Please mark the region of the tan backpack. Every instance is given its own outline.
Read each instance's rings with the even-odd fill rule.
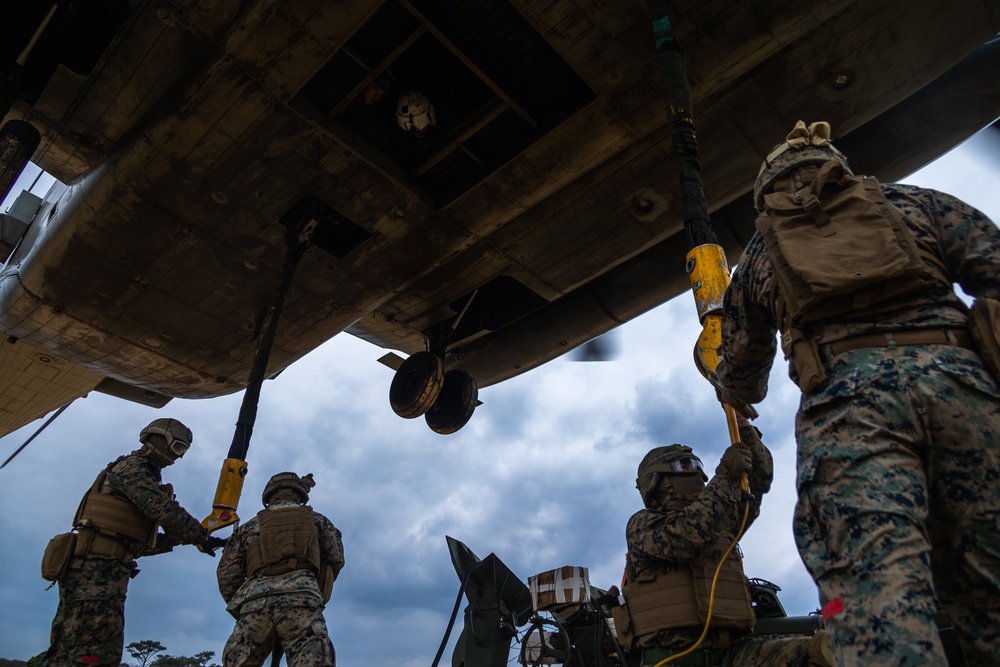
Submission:
[[[764,239],[775,271],[776,299],[783,301],[775,307],[783,316],[782,328],[827,321],[848,313],[863,310],[901,295],[915,293],[939,281],[951,284],[941,260],[931,251],[920,248],[898,211],[887,202],[877,179],[850,175],[839,161],[832,160],[820,165],[812,165],[800,168],[776,182],[773,191],[764,195],[764,210],[755,222]],[[931,261],[935,269],[928,266],[924,259]]]
[[[819,165],[813,164],[794,169],[774,183],[773,191],[763,196],[764,209],[754,223],[765,241],[774,270],[771,300],[782,335],[782,350],[794,369],[793,377],[806,395],[819,391],[826,384],[826,372],[816,343],[803,327],[874,308],[898,296],[918,293],[937,283],[951,284],[946,268],[932,248],[922,248],[896,208],[888,203],[876,178],[852,176],[840,161],[831,160]]]

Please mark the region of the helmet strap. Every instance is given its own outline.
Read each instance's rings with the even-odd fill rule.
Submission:
[[[171,458],[157,447],[146,441],[140,451],[148,458],[154,462],[160,469],[164,468],[173,464],[175,460]]]

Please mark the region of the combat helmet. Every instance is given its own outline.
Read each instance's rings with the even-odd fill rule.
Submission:
[[[702,462],[693,452],[692,448],[679,444],[674,444],[667,446],[662,446],[651,449],[643,458],[638,467],[637,472],[636,486],[640,493],[644,504],[649,508],[649,498],[658,485],[663,474],[685,474],[700,473],[703,483],[708,481]]]
[[[847,158],[831,144],[831,132],[829,124],[825,121],[815,122],[807,126],[800,120],[782,143],[775,146],[762,163],[754,187],[754,205],[759,212],[764,210],[764,196],[771,188],[777,180],[794,169],[812,164],[818,165],[834,160],[841,162],[847,175],[853,175],[847,163]]]
[[[191,430],[178,420],[167,418],[159,418],[151,422],[139,432],[139,441],[144,445],[143,450],[154,455],[163,466],[169,465],[181,458],[190,447],[194,437]],[[160,438],[153,438],[154,435],[163,436]]]
[[[295,491],[299,494],[302,504],[308,502],[309,498],[309,490],[315,486],[312,473],[306,475],[301,477],[293,472],[282,472],[272,476],[265,486],[262,495],[262,502],[265,508],[269,506],[269,499],[274,493],[281,489],[291,489]]]
[[[436,124],[436,117],[435,108],[425,94],[417,91],[410,91],[402,94],[397,103],[396,113],[397,121],[401,129],[419,136],[430,127]]]

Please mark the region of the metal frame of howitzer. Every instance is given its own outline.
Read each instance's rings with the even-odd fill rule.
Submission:
[[[639,652],[628,653],[620,646],[610,623],[610,608],[600,602],[607,592],[591,586],[591,597],[587,602],[555,612],[548,612],[551,618],[543,617],[533,611],[528,587],[494,553],[481,560],[463,543],[451,537],[446,537],[453,564],[461,584],[452,618],[453,622],[463,594],[468,603],[464,611],[464,626],[453,653],[452,667],[505,667],[509,662],[513,639],[523,627],[521,658],[523,664],[542,664],[541,660],[552,659],[558,663],[575,667],[638,667],[642,660]],[[777,597],[778,586],[764,580],[752,579],[750,585],[757,620],[752,635],[811,636],[823,627],[822,618],[817,614],[789,618]],[[525,661],[523,644],[535,633],[544,637],[531,662]],[[432,667],[437,666],[451,631],[450,623]]]

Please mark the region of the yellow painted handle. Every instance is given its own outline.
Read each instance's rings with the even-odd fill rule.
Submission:
[[[223,464],[214,500],[212,513],[200,523],[211,533],[239,521],[237,509],[244,481],[248,470],[246,462],[238,459],[226,459]]]
[[[728,265],[723,247],[713,244],[704,244],[691,249],[686,257],[686,265],[700,321],[704,327],[696,343],[695,360],[703,375],[714,374],[719,363],[719,349],[722,337],[721,330],[722,306],[725,292],[730,282]],[[741,443],[735,409],[723,403],[731,444]],[[744,474],[740,484],[742,490],[746,493],[750,492],[748,480]]]
[[[722,405],[725,412],[730,436],[730,440],[733,445],[739,444],[743,447],[740,436],[736,413],[733,407],[724,403]],[[749,494],[750,492],[748,477],[744,474],[740,481],[740,488],[744,493]]]

